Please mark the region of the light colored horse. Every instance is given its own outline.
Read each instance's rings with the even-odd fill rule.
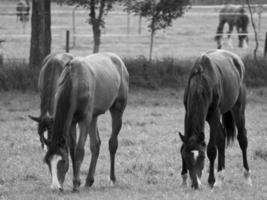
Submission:
[[[99,153],[100,145],[100,139],[97,124],[98,116],[109,110],[111,114],[112,122],[112,133],[109,141],[110,161],[110,180],[115,183],[115,168],[114,164],[116,151],[118,146],[118,141],[117,137],[122,125],[122,116],[127,103],[128,94],[129,76],[126,68],[122,60],[116,55],[112,53],[99,53],[84,57],[77,57],[71,60],[64,69],[60,77],[60,81],[57,90],[55,106],[55,110],[52,133],[52,138],[48,141],[48,150],[44,159],[48,165],[51,173],[52,179],[51,189],[56,189],[63,190],[63,183],[69,167],[69,161],[68,157],[69,151],[72,160],[73,172],[73,190],[76,191],[81,184],[80,175],[80,169],[84,156],[84,147],[88,133],[90,137],[91,162],[85,185],[90,186],[93,184],[96,165]],[[80,133],[77,141],[76,134],[76,123],[79,127]]]
[[[48,134],[47,138],[51,138],[51,125],[50,121],[54,113],[54,106],[55,96],[57,85],[58,80],[62,71],[65,66],[73,57],[70,53],[58,53],[56,54],[50,54],[43,60],[42,67],[39,74],[38,87],[41,101],[40,106],[40,110],[41,112],[39,117],[34,117],[29,115],[29,117],[38,123],[38,134],[39,134],[42,147],[44,147],[46,140],[44,136],[44,132],[48,130]]]

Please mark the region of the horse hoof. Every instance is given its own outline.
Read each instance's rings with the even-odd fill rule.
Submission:
[[[246,171],[245,169],[244,174],[244,176],[246,180],[248,185],[251,186],[252,186],[252,181],[250,175],[250,171]]]
[[[93,184],[94,183],[94,179],[87,179],[86,182],[85,187],[91,187]]]
[[[222,182],[220,181],[216,181],[213,186],[215,188],[220,188],[222,186]]]
[[[116,181],[110,180],[109,182],[109,186],[112,187],[114,187],[116,185]]]
[[[78,191],[80,190],[76,187],[74,187],[72,191],[74,193],[80,192]]]
[[[182,182],[181,185],[181,187],[187,187],[187,183],[186,182]]]
[[[73,186],[75,189],[79,188],[79,187],[81,184],[81,180],[73,180]]]

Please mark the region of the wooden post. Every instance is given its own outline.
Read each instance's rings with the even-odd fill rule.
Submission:
[[[66,33],[66,47],[65,51],[68,52],[69,52],[69,30],[67,30]]]
[[[265,39],[264,52],[264,57],[266,57],[267,53],[267,31],[266,34]]]

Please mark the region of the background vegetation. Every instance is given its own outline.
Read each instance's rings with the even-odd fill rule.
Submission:
[[[187,58],[175,58],[167,57],[160,59],[156,59],[149,62],[147,58],[143,57],[139,57],[135,58],[123,58],[130,75],[130,88],[137,88],[158,89],[163,88],[173,88],[177,89],[185,86],[188,74],[195,60],[195,57]],[[0,69],[0,91],[7,91],[15,89],[23,91],[28,90],[33,90],[37,88],[38,73],[30,69],[25,61],[15,60],[9,59]],[[254,87],[267,86],[267,59],[260,57],[256,62],[252,56],[246,56],[243,58],[246,68],[246,73],[245,80],[248,87]]]

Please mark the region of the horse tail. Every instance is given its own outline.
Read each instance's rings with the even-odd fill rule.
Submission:
[[[225,138],[227,142],[227,145],[231,144],[234,141],[236,133],[235,126],[235,124],[233,116],[231,112],[232,111],[227,111],[229,112],[224,113],[222,117],[222,122],[225,129],[225,134],[226,132]]]

